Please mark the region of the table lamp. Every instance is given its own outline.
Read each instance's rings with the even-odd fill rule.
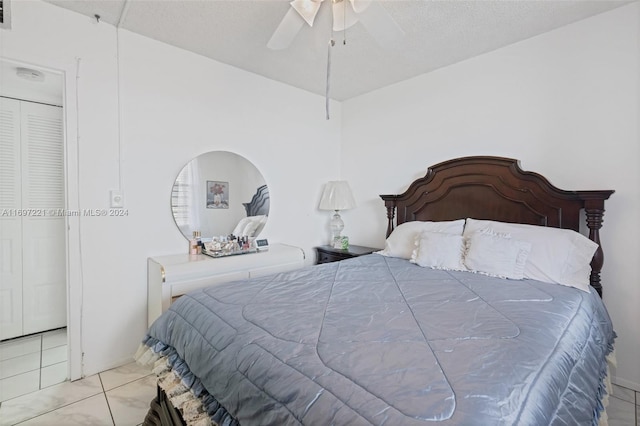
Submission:
[[[340,216],[339,211],[354,208],[356,205],[351,189],[347,181],[330,181],[325,185],[319,205],[319,209],[324,210],[333,210],[335,213],[331,220],[330,225],[332,236],[332,246],[336,240],[341,238],[340,234],[344,228],[344,223]]]

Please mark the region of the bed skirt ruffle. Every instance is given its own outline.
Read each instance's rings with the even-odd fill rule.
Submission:
[[[186,364],[178,355],[175,349],[151,337],[147,337],[140,345],[134,357],[135,361],[142,365],[153,366],[153,372],[158,378],[158,386],[162,389],[173,406],[179,410],[185,423],[189,426],[239,426],[239,424],[213,396],[208,393],[198,378],[191,372]]]
[[[198,378],[191,372],[186,364],[178,355],[174,348],[148,336],[140,345],[134,357],[135,361],[142,365],[153,365],[153,372],[158,378],[158,386],[163,390],[173,406],[179,410],[187,426],[240,426],[238,421],[229,414],[226,410],[213,396],[208,393]],[[610,368],[615,367],[616,363],[614,348],[612,341],[609,346],[605,364],[600,372],[600,385],[598,389],[598,404],[594,411],[593,426],[608,426],[608,417],[606,412],[609,396],[613,390],[610,378]]]
[[[599,409],[600,409],[599,417],[598,426],[608,426],[608,416],[606,410],[609,404],[609,396],[612,392],[612,384],[610,374],[611,368],[616,368],[616,361],[615,352],[613,349],[607,356],[606,360],[607,360],[606,372],[603,381],[601,389],[599,393],[600,401]]]

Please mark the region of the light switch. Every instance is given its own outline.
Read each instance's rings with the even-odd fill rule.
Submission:
[[[111,202],[110,203],[112,208],[123,208],[124,206],[124,199],[122,191],[118,190],[111,190],[110,193],[110,198]]]

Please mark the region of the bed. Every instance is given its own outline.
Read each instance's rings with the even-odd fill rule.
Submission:
[[[196,291],[180,298],[152,325],[135,357],[140,363],[154,363],[158,381],[158,396],[152,402],[145,424],[296,425],[426,425],[522,425],[563,424],[598,425],[606,393],[607,357],[613,349],[615,332],[601,299],[603,255],[599,234],[603,221],[604,203],[614,191],[564,191],[553,186],[544,176],[522,170],[516,160],[497,157],[464,157],[430,167],[425,176],[411,183],[402,195],[381,195],[388,213],[386,247],[379,253]],[[578,232],[585,221],[588,238]]]
[[[270,194],[266,184],[257,188],[256,192],[248,203],[242,203],[245,208],[247,217],[262,215],[268,215],[270,208]]]
[[[246,212],[246,216],[239,221],[231,232],[231,234],[237,237],[247,237],[252,238],[258,236],[264,227],[268,219],[270,204],[270,195],[267,185],[263,185],[258,188],[250,201],[246,203],[242,203]]]

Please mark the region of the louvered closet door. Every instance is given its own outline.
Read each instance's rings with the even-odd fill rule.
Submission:
[[[6,339],[22,335],[22,238],[21,217],[16,214],[21,207],[21,191],[20,114],[20,102],[15,100],[0,97],[0,340]]]
[[[61,108],[27,102],[23,102],[21,110],[22,156],[22,207],[37,213],[22,217],[23,307],[23,334],[29,334],[66,325],[66,260],[65,221],[64,216],[40,215],[41,211],[64,208],[64,167],[62,113]]]

